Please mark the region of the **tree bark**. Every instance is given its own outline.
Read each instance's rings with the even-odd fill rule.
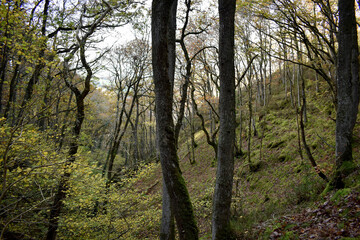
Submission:
[[[218,162],[214,197],[213,202],[212,233],[212,239],[231,239],[232,235],[230,227],[230,210],[232,194],[234,163],[235,124],[235,80],[234,57],[234,27],[236,0],[219,0],[219,14],[220,18],[219,41],[220,96],[219,102],[220,124],[218,150]]]
[[[171,240],[175,239],[175,226],[174,217],[170,202],[170,198],[164,179],[163,180],[163,184],[162,203],[162,217],[161,221],[160,238],[162,240]]]
[[[354,5],[354,0],[338,0],[339,20],[338,45],[337,86],[337,105],[336,128],[336,173],[334,179],[334,187],[339,188],[345,187],[344,186],[343,180],[349,172],[348,172],[353,164],[352,149],[352,145],[351,147],[353,129],[355,125],[358,112],[359,98],[359,68],[358,51],[357,30]]]
[[[15,66],[13,75],[11,79],[9,92],[9,96],[4,113],[4,117],[6,118],[8,123],[12,122],[8,119],[10,110],[12,106],[15,101],[16,91],[15,91],[19,76],[19,69],[20,65],[18,64],[15,65]],[[18,60],[21,61],[21,57],[19,57]],[[13,121],[14,121],[14,119],[10,119]]]
[[[300,111],[300,123],[301,137],[304,148],[307,155],[312,166],[316,172],[324,181],[328,182],[328,178],[326,176],[317,165],[315,160],[308,145],[307,145],[305,133],[305,128],[303,118],[304,104],[303,104]]]
[[[171,93],[173,93],[174,83],[175,66],[176,52],[176,22],[177,4],[177,0],[174,0],[170,6],[170,14],[168,18],[167,27],[166,27],[168,31],[167,35],[168,39],[168,53],[167,60],[169,65],[168,74],[169,79],[171,86]],[[170,200],[170,196],[167,188],[163,177],[163,188],[162,211],[162,216],[160,232],[160,240],[175,240],[175,225],[174,214]],[[174,131],[175,145],[177,150],[177,144],[180,128],[181,121],[174,126]],[[157,144],[159,150],[160,162],[161,160],[161,151],[158,142]],[[158,139],[159,134],[156,138]],[[156,111],[155,115],[158,113]],[[155,104],[157,106],[156,101]]]
[[[175,43],[175,24],[171,19],[175,19],[174,12],[174,8],[177,4],[177,0],[153,0],[152,5],[152,54],[153,74],[155,86],[156,119],[157,133],[157,138],[163,175],[163,179],[168,193],[171,207],[175,217],[180,239],[189,240],[198,239],[198,229],[194,217],[192,205],[190,199],[179,165],[174,134],[174,124],[172,116],[173,98],[173,81],[172,83],[173,70],[170,66],[175,60],[175,54],[171,50]]]

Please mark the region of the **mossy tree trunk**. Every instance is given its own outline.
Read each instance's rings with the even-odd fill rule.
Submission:
[[[338,0],[339,20],[338,45],[337,86],[337,105],[336,128],[336,172],[333,183],[336,188],[340,188],[344,187],[343,180],[353,167],[352,146],[351,147],[353,129],[355,125],[358,112],[359,98],[359,69],[358,50],[357,29],[354,5],[354,0]]]
[[[172,211],[175,217],[180,239],[189,240],[198,239],[198,228],[197,228],[190,199],[179,165],[175,140],[174,125],[172,114],[173,102],[173,68],[171,68],[175,61],[175,52],[170,50],[175,46],[175,32],[176,26],[174,21],[176,10],[177,0],[153,0],[152,5],[152,54],[153,74],[155,86],[156,119],[157,133],[157,138],[163,175],[164,186],[169,198],[171,209],[167,209]],[[163,234],[160,239],[166,239]]]
[[[230,210],[232,194],[234,163],[235,126],[235,79],[234,56],[234,27],[236,0],[219,0],[219,14],[220,18],[219,41],[219,58],[220,80],[220,91],[219,108],[220,124],[218,148],[218,161],[214,196],[213,201],[212,232],[212,239],[232,239],[232,232],[230,228],[230,218],[231,212]]]
[[[176,48],[176,22],[177,4],[177,0],[174,0],[170,6],[170,14],[168,18],[167,27],[168,33],[167,31],[168,43],[167,41],[168,49],[168,53],[167,57],[168,65],[168,74],[170,85],[171,91],[170,89],[171,94],[173,93],[174,83],[175,66]],[[175,240],[175,227],[174,212],[172,207],[171,202],[170,196],[165,182],[165,178],[163,176],[163,182],[162,205],[162,215],[160,233],[160,240]],[[182,120],[174,126],[174,131],[175,145],[177,150],[177,146],[178,136],[180,131]],[[159,157],[161,162],[161,152],[158,141],[157,144],[159,151]],[[155,112],[155,116],[157,120],[157,112]],[[184,86],[183,85],[183,89],[188,87]],[[156,101],[154,105],[157,105]],[[185,95],[183,93],[182,97]],[[159,135],[156,136],[159,137]]]

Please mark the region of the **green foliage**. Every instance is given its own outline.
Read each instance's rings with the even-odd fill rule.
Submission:
[[[70,188],[65,203],[65,210],[61,220],[59,235],[62,239],[105,239],[109,238],[134,239],[141,239],[145,237],[153,238],[157,236],[161,214],[160,205],[160,196],[155,194],[149,194],[147,189],[140,189],[139,182],[146,181],[154,172],[158,168],[157,164],[150,164],[146,166],[140,167],[138,171],[128,176],[124,176],[119,183],[111,184],[109,188],[106,188],[106,179],[102,178],[101,174],[97,173],[97,167],[89,165],[80,160],[82,162],[74,165],[72,169],[72,178],[70,184]]]
[[[27,234],[27,236],[41,238],[46,228],[42,222],[49,212],[47,207],[50,203],[53,195],[53,190],[57,184],[58,177],[60,176],[64,158],[62,153],[52,151],[55,147],[52,141],[48,141],[46,134],[37,130],[34,126],[30,125],[19,127],[12,127],[6,124],[2,124],[0,131],[0,157],[0,167],[2,187],[0,202],[1,207],[0,214],[0,224],[3,231],[10,231]]]
[[[344,161],[340,168],[337,170],[346,176],[352,173],[356,168],[356,164],[352,161]]]
[[[195,214],[197,218],[208,219],[211,217],[212,209],[212,199],[214,191],[214,187],[208,187],[210,188],[206,188],[204,192],[200,195],[193,199],[193,205]]]
[[[158,164],[151,164],[140,166],[138,171],[122,176],[120,182],[111,184],[109,188],[106,187],[106,179],[102,177],[101,168],[92,162],[86,152],[80,151],[77,157],[77,161],[68,170],[71,174],[64,211],[60,219],[59,235],[60,239],[108,239],[106,238],[140,239],[157,236],[161,214],[160,204],[161,200],[159,194],[149,194],[148,189],[138,184],[151,178],[159,168]],[[40,132],[32,125],[27,125],[20,128],[7,126],[2,118],[2,126],[0,130],[0,153],[2,157],[0,163],[1,178],[6,173],[6,182],[2,179],[2,188],[0,220],[1,229],[17,233],[26,233],[26,237],[34,237],[41,239],[47,231],[46,221],[49,215],[49,207],[52,202],[53,191],[57,188],[59,178],[63,173],[63,165],[66,155],[60,152],[55,152],[56,147],[45,132]]]
[[[293,183],[291,187],[293,191],[288,197],[290,202],[292,202],[297,205],[302,203],[304,202],[308,202],[317,200],[319,198],[319,194],[323,191],[324,187],[324,184],[318,178],[318,176],[312,173],[309,173],[310,167],[311,166],[306,166],[304,167],[309,169],[305,169],[305,175],[301,180],[300,182],[294,183]]]

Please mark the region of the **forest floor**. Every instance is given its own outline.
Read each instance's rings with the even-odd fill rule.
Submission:
[[[320,202],[316,204],[316,208],[306,208],[300,214],[282,216],[270,223],[263,223],[255,227],[255,231],[269,239],[360,239],[360,195],[358,191],[346,189],[331,197],[327,196],[325,202]]]
[[[243,155],[235,160],[235,165],[232,207],[232,227],[238,239],[360,239],[360,173],[356,170],[347,180],[347,188],[343,190],[325,192],[326,182],[321,179],[311,165],[299,139],[298,117],[294,106],[286,95],[280,91],[269,99],[269,104],[265,107],[257,106],[254,115],[256,122],[257,136],[252,135],[249,148],[246,123],[248,119],[244,119],[241,147]],[[211,239],[211,227],[212,197],[214,188],[216,168],[214,162],[214,151],[206,142],[205,136],[199,128],[194,137],[198,145],[195,149],[194,160],[189,147],[188,140],[184,137],[178,152],[181,169],[189,191],[200,233],[200,239]],[[327,176],[331,177],[335,160],[335,113],[332,109],[327,91],[320,90],[316,93],[309,91],[307,101],[307,121],[305,125],[306,140],[319,167]],[[148,179],[143,181],[139,187],[148,194],[155,195],[161,200],[161,169],[158,165]],[[354,130],[354,160],[358,167],[360,163],[360,118]],[[160,201],[156,208],[162,209]],[[237,141],[240,147],[239,131]],[[246,117],[246,106],[243,110]],[[299,145],[302,150],[300,156]],[[256,166],[255,170],[249,166]]]

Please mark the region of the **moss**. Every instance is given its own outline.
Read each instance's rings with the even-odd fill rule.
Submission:
[[[280,162],[285,162],[286,158],[286,156],[282,155],[281,156],[280,155],[278,159],[279,161]]]
[[[283,240],[290,240],[299,239],[299,238],[296,234],[295,235],[293,231],[288,231],[287,233],[286,231],[280,239]],[[289,228],[296,226],[295,224],[291,224],[293,225],[289,225]],[[285,228],[286,229],[288,226]]]
[[[349,188],[343,188],[345,189],[341,189],[336,192],[331,198],[330,200],[337,203],[339,200],[348,195],[351,191],[351,189]]]
[[[291,203],[295,204],[299,204],[305,202],[313,201],[317,199],[319,195],[319,193],[323,190],[324,186],[323,187],[323,182],[319,181],[318,182],[318,177],[313,175],[307,174],[300,181],[296,182],[294,182],[291,186],[292,192],[288,197],[288,201]]]
[[[320,195],[321,198],[323,198],[330,192],[334,189],[333,185],[330,181],[326,186],[325,188]]]
[[[338,170],[340,173],[346,176],[347,176],[353,172],[356,168],[356,164],[352,161],[345,161]]]
[[[278,148],[284,144],[285,142],[285,140],[281,140],[283,139],[273,142],[270,142],[267,146],[267,148],[273,149]]]
[[[186,235],[186,239],[196,239],[198,235],[198,230],[196,222],[192,205],[190,199],[188,191],[186,187],[185,181],[182,175],[179,171],[175,172],[177,180],[177,181],[173,183],[177,185],[173,188],[177,191],[176,195],[178,196],[182,196],[182,201],[178,201],[179,205],[178,206],[178,214],[182,216],[182,220],[184,220],[183,224],[185,224],[184,228],[187,229]]]
[[[217,163],[217,159],[215,158],[214,157],[210,164],[211,168],[212,168],[216,167]]]
[[[357,237],[353,237],[355,238],[351,237],[342,237],[341,240],[359,240],[359,238]]]
[[[303,164],[301,164],[299,165],[294,168],[294,172],[296,173],[300,173],[303,169],[304,165],[303,167]]]
[[[341,167],[336,170],[334,176],[331,181],[330,184],[333,189],[341,189],[347,186],[348,187],[352,185],[356,184],[356,179],[355,182],[353,177],[351,177],[352,172],[353,173],[356,172],[357,167],[355,163],[352,161],[344,161],[341,166]]]
[[[258,162],[254,162],[250,164],[250,172],[256,172],[260,170],[262,166],[262,162],[260,161],[256,161]]]
[[[278,157],[278,161],[281,162],[285,162],[291,159],[291,157],[286,153],[282,152],[280,156]]]
[[[274,153],[270,153],[269,155],[264,156],[264,159],[269,161],[273,161],[271,162],[276,161],[277,161],[278,157],[278,154]]]

